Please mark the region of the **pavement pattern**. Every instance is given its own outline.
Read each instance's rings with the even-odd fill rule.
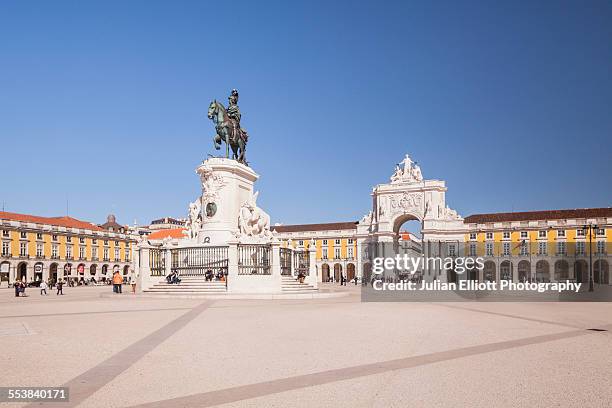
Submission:
[[[323,299],[277,300],[159,299],[128,294],[108,296],[109,287],[66,288],[64,296],[41,296],[32,288],[26,298],[15,298],[11,290],[0,288],[0,386],[65,386],[70,388],[69,403],[0,403],[0,408],[13,406],[92,407],[404,407],[408,406],[455,407],[459,406],[482,407],[611,407],[612,400],[612,303],[361,303],[358,287],[324,284],[326,290],[349,292],[349,296]]]

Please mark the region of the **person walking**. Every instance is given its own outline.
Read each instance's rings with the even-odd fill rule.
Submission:
[[[15,297],[19,297],[20,295],[21,288],[20,287],[20,281],[18,280],[17,279],[14,283]]]
[[[135,294],[136,292],[136,277],[134,271],[131,271],[129,279],[129,282],[131,286],[131,290],[132,294]]]
[[[59,279],[56,284],[57,291],[56,295],[64,295],[63,292],[63,280],[61,279]]]
[[[340,282],[341,286],[344,285],[346,285],[346,280],[345,276],[344,271],[341,271],[340,274]]]
[[[47,290],[48,286],[46,281],[42,280],[40,284],[40,294],[43,295],[43,292],[46,297],[47,295]]]

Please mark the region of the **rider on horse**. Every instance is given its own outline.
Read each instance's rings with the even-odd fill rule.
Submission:
[[[227,113],[230,120],[233,136],[237,135],[241,138],[246,142],[248,138],[247,133],[242,129],[240,125],[241,115],[238,105],[237,106],[239,95],[237,89],[232,89],[230,96],[228,97],[229,103],[227,110]]]

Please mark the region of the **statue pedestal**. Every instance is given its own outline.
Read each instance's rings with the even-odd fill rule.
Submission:
[[[241,206],[253,196],[254,183],[260,177],[252,169],[234,160],[222,158],[209,158],[196,168],[196,172],[200,177],[202,185],[202,225],[197,237],[197,242],[212,245],[227,245],[228,241],[235,239],[239,229],[238,221]]]

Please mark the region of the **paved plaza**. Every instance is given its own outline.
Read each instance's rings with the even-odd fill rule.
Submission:
[[[166,299],[126,294],[109,297],[110,287],[66,288],[66,295],[42,297],[32,288],[27,298],[14,298],[12,290],[0,289],[0,339],[2,346],[0,384],[6,386],[66,386],[70,388],[69,404],[47,403],[52,406],[107,407],[287,407],[344,406],[348,407],[431,406],[441,407],[558,406],[609,407],[611,402],[612,333],[591,329],[612,329],[612,303],[361,303],[358,288],[324,284],[322,290],[347,291],[349,296],[304,300],[236,300]]]

